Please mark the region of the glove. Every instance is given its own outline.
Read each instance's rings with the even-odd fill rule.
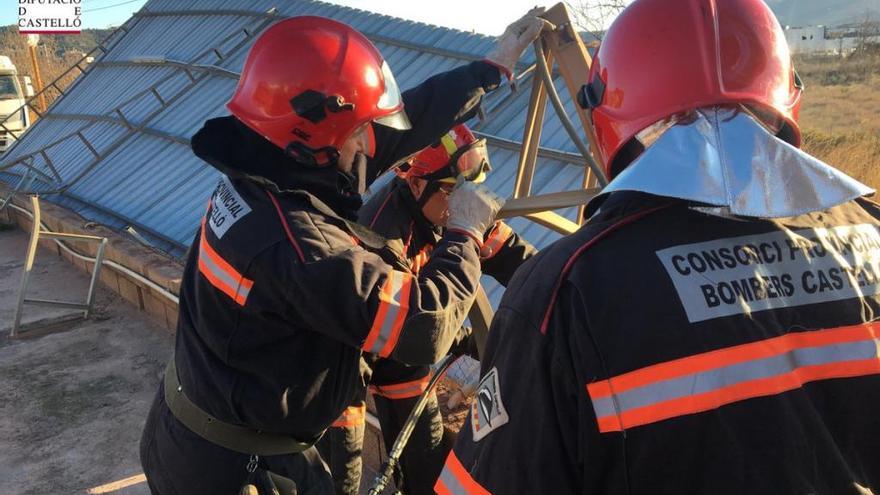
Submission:
[[[460,356],[450,367],[446,375],[446,382],[449,393],[446,406],[450,409],[454,409],[463,401],[472,395],[476,390],[480,380],[480,362],[468,356]]]
[[[516,64],[527,46],[532,43],[545,28],[554,29],[554,25],[547,20],[537,17],[545,11],[544,7],[534,7],[521,18],[508,26],[502,35],[497,39],[494,47],[486,56],[485,60],[496,66],[504,72],[508,79],[512,79],[512,74]]]
[[[496,215],[503,205],[504,200],[483,186],[467,181],[460,180],[450,195],[448,205],[449,217],[447,223],[447,229],[460,231],[469,235],[482,245],[483,234],[493,223]]]

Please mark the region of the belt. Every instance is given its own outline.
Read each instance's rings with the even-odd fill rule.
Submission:
[[[228,449],[242,453],[263,456],[269,456],[299,453],[311,448],[320,436],[312,442],[303,442],[290,436],[262,431],[221,421],[202,410],[185,395],[178,378],[174,356],[172,356],[166,369],[164,381],[164,394],[166,403],[176,419],[205,440]]]

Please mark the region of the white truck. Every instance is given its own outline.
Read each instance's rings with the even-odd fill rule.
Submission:
[[[24,106],[26,99],[34,94],[29,77],[23,76],[25,92],[22,91],[22,85],[18,78],[17,69],[8,56],[0,56],[0,124],[4,125],[0,129],[0,153],[5,152],[8,147],[26,130],[30,123],[30,118],[27,110]]]

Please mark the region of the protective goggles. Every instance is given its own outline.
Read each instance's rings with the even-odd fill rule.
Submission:
[[[438,181],[453,182],[460,176],[466,181],[481,182],[485,179],[485,173],[491,170],[486,143],[486,139],[480,139],[452,151],[447,165],[420,178],[432,182]],[[455,145],[448,136],[444,136],[440,143],[449,151],[449,142],[454,150]]]

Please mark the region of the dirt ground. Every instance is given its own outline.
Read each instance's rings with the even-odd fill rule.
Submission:
[[[25,305],[23,323],[27,329],[13,340],[8,336],[14,317],[23,262],[27,245],[27,234],[17,229],[0,228],[0,402],[0,495],[95,494],[137,495],[149,494],[138,459],[138,444],[144,420],[173,346],[173,337],[116,294],[99,286],[93,317],[87,320],[62,322],[74,310]],[[29,286],[28,297],[61,300],[84,300],[90,279],[50,250],[39,250]],[[379,431],[372,428],[365,437],[362,494],[367,492],[385,455]],[[449,391],[443,382],[437,391],[448,428],[457,433],[466,416],[468,401],[451,410],[446,407]]]
[[[162,371],[172,349],[172,337],[111,292],[99,288],[96,301],[97,317],[88,320],[60,325],[50,334],[22,333],[22,337],[11,341],[7,335],[13,320],[27,240],[26,234],[16,229],[0,231],[0,401],[0,495],[109,493],[128,495],[149,493],[138,461],[138,444],[142,426]],[[50,251],[42,250],[38,254],[28,296],[32,297],[71,300],[84,299],[89,279]],[[25,305],[24,322],[56,318],[72,311]]]

